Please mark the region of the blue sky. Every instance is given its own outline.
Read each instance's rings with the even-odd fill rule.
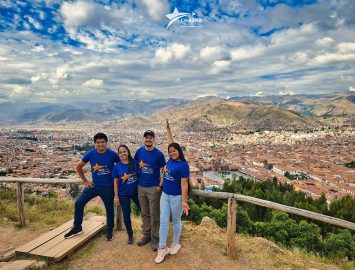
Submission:
[[[86,100],[105,101],[115,99],[131,99],[148,100],[158,98],[195,98],[211,95],[224,97],[257,95],[315,93],[355,91],[355,1],[349,0],[330,1],[263,0],[179,1],[155,0],[125,1],[0,1],[0,101],[63,102]],[[184,22],[176,21],[167,29],[169,20],[166,16],[176,8],[181,12],[189,13]]]

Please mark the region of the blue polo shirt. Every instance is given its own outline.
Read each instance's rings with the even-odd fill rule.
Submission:
[[[182,194],[181,187],[181,178],[189,178],[189,172],[190,172],[188,164],[186,161],[177,161],[170,159],[169,159],[165,167],[164,166],[163,185],[163,192],[169,195],[180,195]]]
[[[96,187],[113,187],[112,171],[115,163],[119,162],[119,158],[118,154],[110,149],[106,149],[105,153],[98,153],[96,149],[92,149],[85,154],[82,158],[82,161],[86,163],[90,162],[91,167],[92,179]]]
[[[160,168],[164,167],[166,163],[164,156],[162,152],[156,148],[150,151],[147,151],[144,146],[138,149],[135,154],[134,158],[138,164],[139,168],[139,185],[146,187],[154,187],[159,185],[160,181]]]
[[[129,165],[121,162],[118,162],[114,167],[112,175],[113,178],[118,178],[118,191],[120,196],[122,195],[131,196],[136,195],[138,192],[138,169],[139,171],[138,165],[136,161],[134,161],[134,168],[133,170],[129,170]]]

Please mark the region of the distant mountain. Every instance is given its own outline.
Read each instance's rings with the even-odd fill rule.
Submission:
[[[327,118],[334,117],[355,117],[355,93],[351,92],[343,92],[341,93],[334,93],[315,95],[279,95],[260,97],[234,97],[229,100],[236,100],[247,104],[262,105],[273,105],[280,106],[299,113]]]
[[[339,117],[345,119],[355,119],[355,95],[351,92],[344,93],[334,93],[319,95],[291,95],[256,97],[234,97],[227,100],[214,96],[203,97],[195,100],[175,99],[157,99],[149,101],[127,100],[114,100],[103,103],[88,101],[72,102],[68,104],[34,103],[18,102],[14,103],[8,102],[0,104],[0,122],[52,121],[50,122],[67,121],[97,120],[118,119],[138,116],[142,117],[154,115],[159,118],[159,111],[163,115],[167,113],[172,115],[187,127],[200,129],[212,127],[233,126],[268,129],[275,129],[282,127],[317,125],[315,118],[319,117],[328,119],[332,121],[333,117]]]
[[[0,104],[0,122],[15,122],[38,121],[49,121],[53,122],[64,121],[100,120],[107,119],[117,119],[130,116],[135,116],[140,115],[145,116],[150,115],[160,110],[172,107],[179,107],[184,106],[190,102],[190,100],[176,99],[157,99],[150,101],[124,100],[115,100],[105,103],[98,103],[85,101],[83,102],[73,102],[69,104],[34,103],[26,103],[22,102],[12,103],[9,102]]]
[[[252,130],[272,130],[289,129],[310,127],[314,127],[320,124],[316,119],[293,112],[281,107],[275,106],[246,104],[238,101],[212,100],[214,101],[201,104],[195,104],[178,109],[169,109],[162,112],[156,113],[155,117],[160,121],[167,116],[174,123],[184,126],[187,130],[208,130],[222,127]]]

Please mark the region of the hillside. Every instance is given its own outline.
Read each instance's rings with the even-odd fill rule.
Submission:
[[[105,241],[104,234],[100,234],[92,241],[62,262],[51,266],[51,270],[78,269],[191,269],[300,269],[340,269],[333,263],[326,263],[326,259],[296,250],[286,250],[264,238],[248,236],[241,234],[236,234],[236,256],[232,260],[226,256],[226,231],[209,222],[197,226],[189,221],[183,221],[183,231],[181,241],[183,247],[177,256],[169,256],[163,264],[156,266],[154,262],[155,254],[149,246],[141,247],[126,244],[127,236],[124,231],[115,232],[115,239],[111,242]],[[0,189],[0,256],[13,249],[60,225],[73,218],[74,206],[73,200],[49,198],[44,198],[26,194],[25,204],[26,228],[18,228],[17,223],[17,209],[14,189]],[[105,213],[103,206],[91,201],[84,210],[90,218],[93,214],[88,211],[101,215]],[[132,214],[133,228],[136,240],[141,238],[141,218]],[[351,269],[353,262],[339,261],[335,261],[347,269]],[[243,218],[237,216],[237,227],[242,226]],[[191,208],[197,211],[192,203]],[[171,239],[167,242],[171,244]]]
[[[201,104],[197,104],[177,109],[168,109],[155,114],[154,116],[160,121],[167,116],[172,119],[172,123],[184,126],[188,130],[205,130],[223,127],[251,130],[274,130],[296,128],[314,127],[320,124],[316,120],[308,116],[304,116],[281,107],[270,105],[259,105],[247,104],[236,101],[226,101],[214,100],[214,101]]]
[[[196,226],[184,220],[183,231],[181,241],[183,247],[178,254],[173,256],[169,255],[163,263],[159,265],[154,264],[156,253],[152,252],[149,245],[140,248],[136,244],[126,245],[126,234],[123,230],[115,233],[113,242],[106,242],[102,233],[77,252],[63,261],[50,266],[50,270],[79,269],[120,269],[124,270],[147,269],[222,269],[256,270],[291,269],[324,269],[335,270],[342,269],[333,264],[329,264],[315,258],[307,257],[298,251],[287,251],[264,238],[236,235],[236,255],[234,259],[228,258],[225,254],[226,235],[225,231],[216,226],[207,224]],[[22,244],[22,241],[28,241],[38,236],[38,232],[33,232],[26,229],[18,230],[3,224],[0,227],[1,234],[0,238],[2,250],[6,250],[6,245],[13,247]],[[141,218],[133,216],[133,227],[137,240],[141,236]],[[171,243],[171,233],[167,243]]]
[[[341,93],[333,93],[317,95],[279,95],[260,97],[234,97],[230,99],[256,105],[273,105],[280,106],[299,113],[323,117],[355,117],[355,92],[343,92]]]
[[[355,95],[350,92],[316,95],[280,95],[260,97],[234,97],[227,100],[213,96],[204,97],[194,100],[177,99],[173,98],[165,99],[156,99],[148,101],[130,100],[114,100],[106,102],[80,101],[66,104],[42,103],[12,102],[0,103],[0,122],[51,121],[49,122],[68,121],[99,120],[118,119],[135,116],[143,116],[147,117],[165,110],[172,114],[182,114],[181,120],[192,128],[208,128],[210,124],[231,125],[252,126],[252,128],[264,128],[273,129],[283,126],[291,125],[301,126],[308,125],[312,120],[298,114],[330,119],[336,117],[355,120]],[[190,117],[190,112],[193,119],[182,119]],[[250,121],[259,120],[255,123]]]

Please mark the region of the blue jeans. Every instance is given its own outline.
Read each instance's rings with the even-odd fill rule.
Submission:
[[[181,221],[181,217],[183,212],[182,205],[182,195],[169,195],[163,192],[160,199],[160,218],[159,241],[159,248],[165,248],[166,246],[167,239],[169,228],[169,223],[170,215],[172,216],[173,228],[173,243],[179,243],[182,228]]]
[[[113,187],[97,187],[95,186],[91,188],[85,187],[80,195],[76,200],[75,204],[74,223],[74,228],[81,228],[83,219],[84,207],[89,201],[97,196],[101,198],[104,204],[106,211],[106,217],[107,229],[114,229],[114,192]]]
[[[124,222],[126,229],[126,230],[129,235],[133,234],[133,232],[131,222],[131,218],[130,216],[131,212],[131,208],[130,203],[131,205],[131,198],[133,201],[139,209],[140,211],[140,206],[138,198],[138,194],[136,194],[131,196],[129,195],[119,195],[119,199],[123,215]]]

